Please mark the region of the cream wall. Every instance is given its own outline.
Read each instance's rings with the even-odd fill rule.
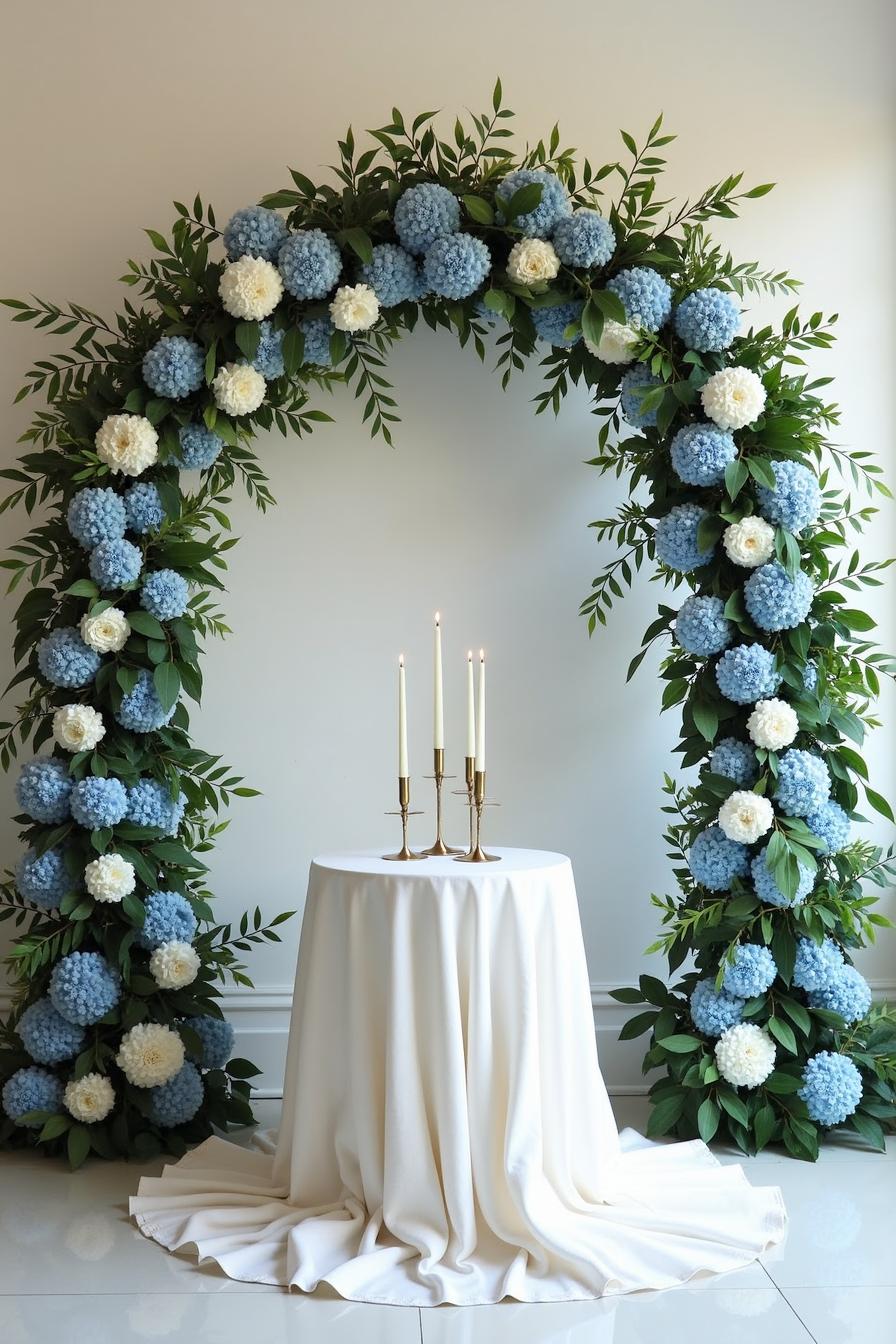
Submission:
[[[7,187],[0,292],[76,299],[107,313],[120,299],[125,258],[146,253],[141,228],[167,225],[171,198],[213,200],[220,217],[287,182],[286,164],[320,177],[345,127],[383,124],[394,102],[407,112],[485,106],[499,72],[522,138],[538,138],[559,118],[564,138],[598,161],[618,154],[617,125],[641,135],[660,108],[678,135],[666,189],[680,198],[741,167],[750,183],[777,179],[780,188],[717,233],[740,256],[801,275],[806,308],[842,312],[839,346],[817,366],[837,376],[845,442],[877,450],[892,468],[892,75],[893,18],[886,0],[719,3],[533,4],[319,3],[110,3],[88,0],[4,6],[3,159]],[[393,836],[381,813],[393,804],[393,661],[401,648],[408,656],[413,771],[428,769],[430,617],[444,612],[449,762],[456,768],[462,737],[462,673],[465,648],[484,643],[490,655],[489,776],[502,809],[488,819],[493,840],[565,850],[575,864],[606,1072],[614,1085],[638,1085],[638,1049],[614,1047],[616,1015],[602,991],[661,964],[641,955],[656,930],[648,892],[668,887],[659,816],[661,772],[671,767],[674,722],[659,718],[655,663],[626,688],[623,676],[659,593],[643,581],[607,629],[590,642],[575,610],[600,562],[587,522],[613,509],[620,489],[581,464],[593,453],[596,424],[582,395],[569,397],[558,422],[531,416],[537,368],[504,393],[468,352],[425,330],[396,352],[391,368],[403,416],[394,451],[369,440],[348,393],[326,404],[337,420],[306,442],[258,441],[281,508],[263,519],[242,499],[233,504],[240,544],[226,604],[236,637],[209,651],[206,705],[195,721],[196,739],[234,763],[265,795],[240,806],[213,862],[221,912],[301,906],[309,858],[318,850],[382,844]],[[258,994],[230,1000],[275,1089],[299,927],[294,920],[282,945],[252,955]],[[0,323],[6,461],[27,414],[9,404],[27,362],[52,348],[27,328]],[[870,748],[879,787],[893,791],[893,695],[885,694],[883,728]],[[896,983],[892,938],[862,956],[863,969],[879,983]],[[892,512],[868,535],[868,552],[892,551]],[[893,645],[892,595],[888,589],[869,600]],[[18,853],[12,826],[1,823],[5,863]],[[1,518],[4,543],[16,538],[24,520]],[[0,817],[12,810],[10,781],[3,783]]]

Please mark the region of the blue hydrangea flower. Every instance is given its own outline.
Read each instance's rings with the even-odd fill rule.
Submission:
[[[298,324],[304,338],[304,351],[303,360],[305,364],[331,367],[332,363],[330,342],[334,329],[331,319],[326,316],[305,317]]]
[[[199,1058],[192,1057],[193,1061],[206,1069],[222,1069],[231,1057],[234,1046],[234,1031],[232,1026],[226,1019],[205,1015],[185,1019],[184,1025],[192,1030],[200,1039],[202,1046],[202,1052]]]
[[[151,951],[165,943],[172,941],[192,942],[198,926],[197,920],[189,903],[183,896],[176,892],[156,891],[146,896],[144,925],[137,935],[137,941],[144,948]]]
[[[50,976],[49,996],[53,1006],[68,1022],[88,1027],[98,1021],[116,1006],[120,999],[121,985],[119,972],[99,952],[74,952],[58,961]]]
[[[120,780],[112,777],[89,777],[74,785],[71,791],[71,814],[79,824],[89,829],[112,827],[123,819],[127,805],[127,792]]]
[[[68,689],[83,687],[93,680],[101,665],[100,655],[88,646],[83,640],[78,629],[74,627],[65,627],[54,630],[39,642],[37,655],[39,670],[48,681],[57,686]]]
[[[689,572],[706,564],[712,559],[715,548],[701,549],[698,544],[697,535],[700,523],[711,515],[696,503],[686,503],[672,508],[669,513],[659,519],[656,525],[655,542],[656,556],[662,563],[679,572]]]
[[[287,239],[279,251],[277,264],[285,287],[292,296],[299,299],[320,299],[329,294],[338,281],[342,267],[341,259],[338,247],[322,230],[316,228],[297,232]]]
[[[613,228],[596,210],[581,208],[562,218],[556,223],[553,234],[553,245],[560,260],[564,265],[581,268],[592,268],[604,266],[611,260],[616,244]]]
[[[822,1051],[810,1058],[803,1071],[803,1086],[797,1094],[806,1104],[810,1119],[819,1124],[831,1127],[842,1123],[856,1110],[862,1097],[862,1085],[861,1074],[852,1060],[843,1055],[828,1051]]]
[[[187,424],[179,429],[179,449],[177,455],[171,461],[182,470],[203,470],[213,465],[220,454],[224,445],[223,439],[202,424]]]
[[[450,299],[461,299],[470,295],[481,285],[491,268],[491,256],[487,244],[468,234],[455,234],[448,237],[436,239],[426,251],[423,264],[425,277],[434,292]]]
[[[166,710],[161,703],[155,688],[152,675],[147,669],[141,669],[138,675],[138,679],[133,689],[123,696],[119,707],[115,712],[115,718],[120,725],[129,731],[143,733],[152,732],[169,723],[176,707],[176,703]]]
[[[170,569],[162,569],[146,575],[140,591],[140,606],[160,621],[174,619],[181,616],[187,608],[189,595],[189,584],[177,571]]]
[[[725,651],[716,666],[715,673],[719,689],[724,697],[738,704],[747,704],[775,695],[781,684],[781,676],[776,667],[774,653],[755,643],[738,645]]]
[[[257,205],[243,208],[235,212],[224,227],[223,240],[228,260],[233,261],[242,256],[249,256],[275,262],[281,248],[289,235],[289,230],[283,219],[274,211]]]
[[[581,340],[581,331],[577,332],[571,339],[564,336],[565,327],[580,320],[584,305],[582,301],[572,301],[564,304],[531,309],[531,317],[538,337],[553,346],[569,349]]]
[[[181,794],[177,800],[172,800],[167,786],[153,779],[145,778],[128,788],[126,802],[126,819],[138,826],[159,831],[167,835],[175,835],[181,823],[186,803],[185,795]]]
[[[731,433],[711,425],[701,423],[685,426],[676,433],[671,444],[671,461],[673,469],[681,480],[687,484],[704,487],[716,485],[724,480],[726,467],[737,458],[737,448]]]
[[[817,754],[791,747],[779,759],[777,788],[775,798],[782,811],[791,816],[806,816],[818,810],[829,798],[831,786],[829,770],[824,760]]]
[[[174,400],[182,399],[199,389],[203,385],[205,374],[205,352],[197,342],[182,336],[161,338],[146,354],[142,362],[142,373],[144,381],[158,396]]]
[[[736,335],[740,320],[740,311],[730,295],[714,287],[698,289],[686,297],[675,309],[674,323],[677,334],[689,349],[700,352],[721,351],[728,348]]]
[[[142,555],[138,548],[126,540],[120,539],[100,543],[90,552],[89,569],[91,576],[101,589],[110,589],[121,588],[133,583],[139,578],[142,566]]]
[[[2,1094],[3,1110],[14,1123],[20,1123],[20,1118],[33,1111],[56,1112],[62,1108],[64,1086],[54,1075],[39,1067],[25,1067],[12,1074],[3,1087]],[[27,1127],[42,1128],[43,1120],[25,1122]]]
[[[724,603],[719,597],[693,595],[686,599],[679,611],[674,624],[675,634],[680,645],[687,651],[695,655],[708,656],[721,652],[732,640],[732,626],[724,615]]]
[[[544,169],[517,169],[508,174],[497,187],[496,198],[498,205],[509,203],[513,196],[523,187],[534,184],[541,185],[541,197],[534,209],[513,219],[512,223],[524,236],[544,239],[549,238],[560,221],[571,214],[572,209],[566,188],[556,175]],[[499,207],[498,220],[504,221]]]
[[[622,271],[610,279],[606,288],[619,298],[625,308],[627,324],[638,329],[655,332],[668,320],[671,310],[671,290],[667,282],[658,272],[646,267],[634,267]]]
[[[22,766],[14,789],[18,807],[35,821],[47,824],[59,824],[69,817],[73,783],[66,764],[57,758],[46,756],[39,756]]]
[[[717,1038],[726,1030],[740,1022],[745,1001],[724,991],[717,991],[712,976],[698,981],[690,997],[690,1013],[694,1026],[706,1035]]]
[[[808,999],[811,1007],[837,1012],[848,1025],[864,1018],[870,1008],[872,999],[870,987],[862,975],[851,965],[843,964],[829,982],[821,988],[809,992]]]
[[[713,824],[698,834],[691,846],[688,855],[688,865],[694,880],[713,891],[728,890],[736,877],[745,877],[749,870],[749,851],[747,846],[728,838],[717,824]]]
[[[758,567],[744,585],[744,598],[748,613],[759,628],[771,632],[794,628],[801,624],[808,615],[814,595],[813,587],[808,577],[799,569],[792,579],[781,564],[775,560]]]
[[[52,848],[39,856],[32,846],[21,858],[16,869],[16,887],[21,897],[46,910],[54,909],[76,884],[66,868],[64,853],[60,848]]]
[[[458,200],[447,188],[435,183],[424,183],[406,189],[396,204],[393,222],[399,241],[408,252],[417,255],[424,253],[436,239],[449,236],[460,228],[460,206]]]
[[[851,826],[849,818],[844,809],[835,801],[829,800],[805,817],[806,826],[824,843],[822,852],[828,854],[836,854],[848,845],[850,838]]]
[[[767,864],[768,848],[767,844],[754,858],[751,865],[751,872],[756,893],[760,900],[780,908],[799,905],[812,890],[814,883],[814,873],[803,863],[798,863],[798,883],[796,892],[792,900],[788,899],[777,883],[772,869]]]
[[[268,382],[284,376],[285,368],[282,349],[284,332],[274,327],[270,321],[262,321],[259,326],[259,343],[251,362],[253,366]]]
[[[121,498],[114,489],[88,487],[77,492],[70,501],[67,512],[67,523],[70,534],[84,547],[92,548],[100,542],[121,538],[124,534],[126,523],[125,506]]]
[[[808,467],[796,461],[784,460],[771,463],[776,482],[775,491],[763,486],[757,486],[757,495],[761,512],[768,521],[797,534],[815,522],[820,512],[822,501],[820,488],[817,477]]]
[[[157,532],[165,519],[165,512],[159,492],[155,485],[147,482],[137,482],[125,493],[124,500],[127,518],[127,526],[133,532],[141,536]]]
[[[844,964],[843,955],[839,947],[832,939],[825,937],[821,943],[817,943],[812,939],[806,937],[798,939],[792,980],[794,985],[807,991],[813,991],[825,988],[836,976]]]
[[[80,1052],[85,1042],[86,1035],[82,1027],[63,1018],[53,1005],[49,998],[41,998],[26,1008],[18,1022],[16,1029],[28,1054],[38,1063],[55,1064],[72,1058]]]
[[[725,991],[733,996],[747,999],[766,993],[777,976],[777,967],[770,951],[766,946],[756,943],[742,943],[735,949],[734,960],[724,968],[723,987]]]
[[[641,410],[642,403],[648,389],[660,385],[663,381],[658,375],[654,375],[646,364],[639,362],[626,369],[620,384],[620,402],[623,415],[633,428],[656,427],[658,406],[646,412]]]
[[[810,693],[816,690],[818,683],[818,670],[817,663],[813,660],[808,660],[803,667],[802,676],[803,688]]]
[[[421,277],[417,264],[413,256],[403,248],[394,244],[379,244],[373,248],[371,261],[362,267],[362,280],[372,287],[382,307],[391,307],[417,298],[420,290]]]
[[[709,765],[712,773],[731,779],[741,787],[750,788],[758,776],[758,764],[754,748],[750,744],[731,737],[727,737],[717,742],[710,756]]]
[[[150,1089],[150,1117],[159,1127],[172,1128],[191,1120],[201,1108],[204,1092],[203,1084],[199,1073],[194,1064],[186,1061],[177,1074],[167,1082]]]

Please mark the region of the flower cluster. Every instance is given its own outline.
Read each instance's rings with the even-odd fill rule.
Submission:
[[[204,380],[205,352],[197,342],[182,336],[163,336],[145,355],[142,364],[142,375],[147,386],[159,396],[176,400],[182,399],[199,389]]]
[[[579,322],[584,306],[582,301],[575,300],[567,303],[533,309],[531,315],[536,334],[539,338],[556,347],[569,348],[581,341],[581,330],[569,337],[565,334],[567,326]]]
[[[773,1071],[776,1057],[776,1047],[769,1033],[763,1028],[751,1023],[741,1023],[732,1027],[722,1035],[716,1045],[714,1053],[717,1067],[723,1078],[734,1087],[743,1086],[753,1088],[760,1086]]]
[[[791,706],[776,697],[758,701],[747,720],[747,730],[756,747],[777,752],[791,744],[798,732],[798,718]]]
[[[46,910],[56,908],[65,895],[76,885],[68,871],[63,850],[52,847],[39,856],[33,847],[27,850],[18,863],[15,877],[17,890],[22,897]]]
[[[764,994],[771,986],[777,976],[777,966],[769,949],[762,944],[752,943],[740,943],[735,950],[734,958],[725,968],[723,979],[723,987],[730,995],[746,999]]]
[[[381,307],[388,308],[420,298],[422,278],[416,259],[401,246],[385,243],[373,247],[370,261],[364,264],[361,274],[365,283],[373,289]]]
[[[560,218],[553,229],[553,244],[560,261],[567,266],[577,268],[595,268],[604,266],[611,260],[616,246],[616,241],[613,227],[594,209],[581,208],[573,211],[570,215]]]
[[[699,833],[694,840],[688,853],[688,866],[695,881],[714,891],[729,890],[734,879],[746,877],[749,871],[749,851],[746,845],[728,838],[718,825],[714,824]]]
[[[111,488],[88,487],[77,492],[70,501],[66,515],[69,532],[85,548],[92,548],[102,541],[114,540],[123,537],[127,523],[125,506],[121,496]]]
[[[619,272],[608,281],[607,289],[619,299],[625,310],[627,324],[637,329],[655,332],[668,320],[671,312],[671,290],[667,282],[658,272],[646,267],[634,267]]]
[[[259,342],[251,362],[253,367],[261,374],[266,381],[276,380],[284,375],[285,371],[283,348],[284,331],[274,327],[270,321],[264,321],[259,324]]]
[[[716,990],[713,977],[707,977],[697,983],[690,997],[689,1004],[691,1018],[695,1027],[706,1035],[717,1038],[726,1030],[740,1022],[745,1001],[723,990]]]
[[[271,316],[283,295],[283,282],[277,268],[266,259],[244,256],[225,266],[219,282],[219,293],[224,310],[241,321],[260,321]]]
[[[181,794],[176,800],[172,799],[167,786],[153,779],[145,778],[128,788],[126,796],[126,819],[137,826],[160,831],[167,835],[174,835],[179,829],[186,803],[185,795]]]
[[[322,230],[315,228],[294,233],[279,250],[277,264],[285,289],[294,297],[301,300],[322,299],[335,287],[341,273],[342,265],[338,247]]]
[[[16,1029],[26,1051],[37,1063],[53,1065],[72,1058],[80,1052],[83,1047],[86,1037],[83,1027],[68,1020],[59,1013],[49,998],[41,998],[33,1003],[22,1013]]]
[[[158,1023],[139,1023],[123,1035],[116,1060],[129,1082],[138,1087],[151,1088],[165,1084],[179,1072],[185,1062],[185,1053],[183,1043],[179,1035],[169,1027]]]
[[[167,943],[190,943],[196,932],[198,922],[187,899],[176,892],[155,891],[148,895],[145,902],[145,921],[137,936],[139,944],[147,950],[153,951]]]
[[[121,992],[121,980],[118,972],[100,953],[75,951],[69,954],[56,963],[50,976],[49,995],[52,1005],[61,1016],[71,1023],[88,1026],[98,1021],[118,1004]]]
[[[204,425],[191,423],[181,427],[178,434],[178,452],[173,460],[175,465],[185,470],[203,470],[212,466],[220,454],[223,447],[223,440]]]
[[[152,732],[165,725],[170,721],[176,707],[176,703],[166,709],[162,703],[155,688],[152,674],[146,669],[139,669],[136,682],[130,691],[123,695],[119,708],[115,712],[115,718],[120,725],[129,731],[143,733]]]
[[[330,367],[332,363],[330,343],[334,330],[330,317],[305,317],[298,323],[304,339],[304,363],[324,367]]]
[[[560,259],[551,243],[537,238],[524,238],[514,244],[509,254],[506,268],[508,276],[513,282],[528,287],[546,283],[558,275],[560,267]]]
[[[675,309],[674,324],[678,337],[692,350],[702,352],[722,351],[730,345],[736,335],[740,321],[740,312],[730,295],[716,288],[710,287],[697,290],[689,295]]]
[[[170,569],[163,569],[146,574],[140,593],[140,606],[160,621],[174,619],[183,615],[187,607],[189,596],[189,584],[177,571]]]
[[[837,974],[844,964],[842,951],[832,939],[825,937],[820,944],[809,938],[802,938],[798,940],[792,979],[796,986],[807,991],[813,991],[825,988]]]
[[[671,443],[671,459],[673,470],[684,483],[696,486],[707,487],[718,484],[724,479],[726,467],[736,459],[737,447],[730,433],[712,426],[698,423],[684,427],[677,432]]]
[[[110,607],[95,615],[88,614],[81,618],[79,632],[82,640],[88,649],[100,654],[121,651],[130,635],[130,626],[124,613],[118,608]],[[95,670],[99,670],[100,660],[95,659]]]
[[[750,515],[730,525],[723,532],[723,546],[728,557],[733,563],[742,567],[753,568],[765,564],[774,553],[775,537],[774,528],[762,518]]]
[[[39,670],[46,679],[54,685],[66,689],[80,688],[92,681],[99,669],[101,661],[95,650],[88,645],[82,637],[83,633],[72,627],[61,627],[54,630],[39,642],[37,654]]]
[[[138,476],[156,462],[158,454],[158,434],[149,420],[141,416],[124,413],[109,416],[104,420],[95,436],[95,447],[100,460],[107,464],[113,473],[134,476]]]
[[[833,800],[829,800],[805,816],[805,822],[809,829],[823,844],[823,853],[836,854],[849,844],[851,827],[849,817],[842,807]]]
[[[748,744],[732,737],[721,739],[716,743],[710,756],[709,767],[712,773],[728,778],[744,788],[754,783],[758,775],[758,764],[755,752]]]
[[[636,363],[623,374],[620,385],[620,404],[623,415],[630,425],[636,429],[656,426],[658,406],[647,410],[642,409],[643,403],[651,388],[662,385],[662,378],[652,373],[645,363]]]
[[[744,598],[748,613],[759,628],[771,632],[794,628],[803,622],[808,614],[813,600],[814,590],[808,577],[800,569],[791,577],[779,562],[773,561],[755,570],[744,586]]]
[[[164,1128],[171,1128],[187,1122],[193,1118],[201,1107],[204,1091],[201,1076],[193,1063],[186,1061],[177,1073],[165,1083],[151,1088],[150,1116],[155,1123]]]
[[[585,336],[585,345],[589,352],[606,364],[615,365],[629,365],[634,359],[642,338],[636,329],[624,323],[620,323],[612,319],[606,319],[603,324],[600,337],[597,343]]]
[[[771,522],[797,535],[815,522],[820,512],[822,500],[820,487],[816,476],[808,467],[798,462],[785,460],[771,462],[776,484],[774,491],[762,485],[757,490],[760,507],[765,517]]]
[[[54,712],[52,724],[54,741],[62,749],[73,753],[94,749],[105,735],[105,726],[101,714],[90,706],[81,704],[70,704],[61,707]]]
[[[775,796],[781,810],[788,815],[804,817],[818,810],[829,798],[831,786],[830,773],[824,760],[814,753],[791,748],[779,760],[777,790]]]
[[[51,825],[59,824],[69,818],[73,783],[64,762],[53,757],[39,756],[22,766],[15,787],[16,801],[21,810],[35,821]]]
[[[201,1044],[201,1055],[197,1058],[193,1058],[193,1062],[206,1069],[222,1069],[231,1057],[234,1046],[234,1033],[232,1025],[226,1019],[204,1015],[185,1019],[184,1025],[195,1033]]]
[[[826,1126],[833,1126],[843,1123],[856,1109],[862,1097],[862,1083],[859,1071],[853,1061],[843,1055],[828,1051],[821,1051],[809,1059],[803,1072],[803,1086],[797,1094],[806,1104],[810,1118],[817,1123]]]
[[[43,1125],[43,1119],[24,1120],[31,1112],[57,1112],[62,1104],[63,1092],[62,1084],[55,1076],[44,1069],[36,1067],[25,1067],[12,1074],[6,1082],[0,1095],[3,1109],[8,1117],[15,1123],[38,1129]]]
[[[723,369],[709,376],[701,392],[701,401],[705,414],[721,428],[728,430],[738,430],[754,423],[762,413],[766,402],[766,393],[761,379],[753,371],[736,366]]]
[[[266,389],[265,378],[252,364],[231,362],[220,367],[212,383],[212,389],[216,404],[226,415],[237,417],[253,414],[259,408],[264,400]]]
[[[450,299],[458,300],[468,297],[481,285],[491,268],[491,256],[486,243],[466,233],[437,239],[427,250],[424,259],[424,273],[427,281],[434,292]]]
[[[260,257],[272,262],[276,259],[289,234],[286,224],[276,212],[259,206],[252,206],[238,210],[229,220],[223,230],[223,241],[228,259],[232,261],[242,256]]]
[[[425,183],[406,189],[397,202],[394,210],[393,223],[400,242],[405,250],[415,255],[421,255],[438,239],[454,234],[460,228],[460,205],[454,194],[440,184]]]
[[[810,1006],[838,1013],[846,1023],[850,1024],[864,1017],[870,1008],[872,999],[871,990],[867,982],[853,966],[843,963],[824,986],[812,991],[808,995]]]
[[[798,882],[796,891],[792,899],[787,897],[777,883],[773,870],[768,864],[768,846],[764,846],[752,861],[751,872],[757,896],[766,903],[779,907],[801,904],[814,886],[814,876],[812,870],[802,863],[798,863]]]
[[[774,813],[770,801],[764,796],[750,791],[734,790],[721,806],[718,816],[718,824],[728,839],[744,844],[753,844],[770,830],[774,819]]]
[[[137,547],[123,538],[99,543],[90,553],[89,562],[90,575],[100,588],[106,590],[126,587],[136,582],[140,575],[142,567],[142,553]]]
[[[741,644],[727,650],[721,656],[715,670],[717,685],[723,696],[736,703],[745,705],[775,695],[781,684],[781,676],[777,669],[774,653],[758,644]]]
[[[71,814],[79,824],[89,829],[96,829],[114,826],[124,818],[127,804],[127,791],[121,781],[113,777],[89,777],[74,785],[71,790],[70,800]]]
[[[559,222],[571,213],[571,206],[565,186],[555,174],[543,169],[517,169],[508,174],[498,186],[496,196],[499,207],[499,219],[503,218],[500,205],[507,206],[517,192],[530,185],[537,185],[542,189],[539,203],[531,210],[515,216],[512,223],[525,237],[546,239],[551,236]]]
[[[670,568],[680,572],[689,572],[707,563],[712,559],[713,548],[701,547],[698,542],[698,532],[701,522],[710,515],[697,504],[688,503],[673,507],[670,512],[659,519],[656,526],[655,543],[657,558]]]
[[[724,615],[724,604],[719,597],[692,595],[683,604],[678,613],[674,624],[675,634],[680,645],[690,653],[700,656],[708,656],[720,653],[732,640],[732,626]]]
[[[160,944],[151,954],[149,965],[153,977],[160,989],[181,989],[195,980],[201,965],[199,955],[188,942],[174,940]]]
[[[368,284],[358,284],[353,286],[343,286],[337,289],[335,296],[329,307],[334,328],[351,334],[371,328],[375,323],[379,315],[379,302],[373,289]]]
[[[128,489],[124,497],[128,528],[137,535],[144,536],[158,531],[165,519],[165,512],[157,486],[150,483],[138,482]]]
[[[117,853],[107,853],[100,856],[86,865],[84,872],[85,884],[88,891],[96,900],[105,903],[117,903],[135,890],[136,879],[134,866]]]
[[[110,1080],[103,1075],[95,1072],[90,1072],[78,1079],[73,1079],[66,1085],[63,1099],[65,1107],[74,1118],[84,1124],[98,1123],[112,1112],[115,1102],[115,1093]]]

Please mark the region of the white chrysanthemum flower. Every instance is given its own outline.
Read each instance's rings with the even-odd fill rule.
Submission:
[[[67,1250],[81,1261],[93,1263],[105,1258],[114,1248],[118,1239],[118,1228],[112,1219],[98,1210],[74,1218],[65,1230],[64,1241]]]
[[[95,445],[98,457],[111,468],[112,472],[136,477],[155,463],[158,455],[158,434],[148,418],[137,415],[124,413],[106,417],[95,436]]]
[[[149,965],[151,974],[161,989],[181,989],[195,980],[201,965],[199,955],[190,943],[174,940],[162,944],[152,952]]]
[[[117,853],[102,855],[86,865],[84,872],[85,882],[88,892],[98,901],[110,903],[121,901],[124,896],[132,893],[136,885],[135,869],[132,864]]]
[[[724,1031],[715,1047],[716,1064],[723,1078],[733,1086],[757,1087],[766,1080],[774,1069],[776,1054],[775,1044],[767,1031],[755,1024],[740,1023]]]
[[[775,529],[763,518],[756,516],[749,516],[736,523],[729,525],[723,533],[723,545],[729,560],[742,567],[755,568],[767,562],[774,552],[775,540]]]
[[[701,397],[703,408],[708,417],[721,428],[727,430],[742,429],[756,420],[764,408],[766,400],[766,393],[761,380],[753,371],[737,366],[723,369],[711,375],[703,387]]]
[[[375,292],[370,285],[358,284],[353,286],[342,286],[337,289],[335,296],[330,305],[330,311],[334,327],[339,330],[350,333],[367,330],[375,324],[379,315],[380,305]]]
[[[233,316],[242,320],[257,321],[266,318],[274,311],[283,294],[283,285],[279,271],[272,263],[264,259],[246,255],[225,266],[219,285],[219,292],[224,309]]]
[[[266,389],[265,378],[249,363],[227,363],[219,369],[212,383],[212,387],[217,407],[227,414],[235,417],[252,413],[259,408],[264,400]]]
[[[80,634],[85,643],[97,653],[119,652],[124,646],[131,633],[130,625],[124,613],[119,608],[111,607],[96,615],[85,615],[80,621]]]
[[[718,816],[718,823],[722,831],[730,840],[745,844],[752,844],[768,832],[773,823],[774,815],[772,805],[768,799],[763,796],[747,790],[736,790],[729,796],[720,809]]]
[[[509,255],[507,265],[507,274],[512,281],[525,286],[529,286],[548,281],[558,275],[560,267],[559,257],[551,243],[537,238],[524,238],[514,245]]]
[[[183,1066],[185,1055],[183,1041],[178,1034],[167,1026],[157,1023],[141,1023],[127,1031],[122,1038],[116,1062],[132,1085],[144,1088],[159,1086],[169,1081]]]
[[[56,710],[53,717],[53,736],[56,743],[63,749],[72,753],[95,748],[105,734],[105,726],[101,714],[90,706],[79,704],[69,704]]]
[[[79,1079],[70,1081],[66,1086],[64,1094],[64,1104],[71,1115],[77,1120],[87,1124],[98,1122],[106,1118],[113,1108],[115,1100],[114,1090],[109,1079],[99,1073],[91,1072]]]
[[[606,364],[621,365],[631,363],[635,357],[635,351],[641,339],[640,333],[634,328],[611,319],[605,319],[599,343],[595,344],[585,337],[585,343],[588,350]]]
[[[762,699],[757,702],[747,721],[747,729],[755,745],[768,750],[778,751],[787,746],[794,740],[798,731],[798,721],[797,714],[789,704],[778,698]]]

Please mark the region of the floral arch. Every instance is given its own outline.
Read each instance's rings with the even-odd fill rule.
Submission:
[[[353,387],[371,434],[391,443],[398,410],[384,371],[389,347],[419,322],[450,329],[484,361],[492,341],[503,386],[534,356],[545,373],[535,412],[556,411],[574,385],[583,387],[601,421],[593,467],[626,480],[626,502],[594,529],[618,548],[581,605],[592,633],[645,564],[680,595],[677,607],[661,605],[630,671],[662,640],[663,709],[681,710],[680,763],[698,773],[682,788],[665,778],[676,895],[654,898],[673,984],[649,975],[615,997],[643,1005],[621,1035],[650,1034],[644,1068],[658,1067],[649,1133],[710,1138],[721,1128],[746,1152],[780,1139],[794,1155],[813,1158],[827,1129],[845,1122],[876,1147],[895,1114],[896,1026],[851,963],[850,954],[885,923],[862,883],[887,883],[893,854],[852,835],[860,798],[891,820],[890,806],[870,787],[860,749],[881,677],[896,667],[867,637],[874,624],[851,595],[879,582],[885,564],[863,560],[851,541],[875,509],[861,497],[887,493],[871,455],[827,442],[838,413],[802,356],[831,345],[831,321],[790,310],[779,328],[742,329],[740,301],[750,293],[795,291],[791,277],[736,261],[711,240],[705,224],[770,191],[729,176],[678,208],[658,194],[668,136],[658,118],[642,144],[623,131],[626,159],[596,168],[561,146],[559,132],[516,154],[499,81],[489,109],[440,138],[431,111],[406,122],[397,109],[362,151],[347,132],[330,185],[303,176],[218,226],[210,206],[180,204],[169,236],[148,229],[153,260],[128,264],[124,310],[109,323],[81,305],[7,299],[13,318],[73,339],[67,352],[36,362],[18,396],[42,398],[2,507],[22,506],[37,521],[3,563],[19,592],[13,686],[26,698],[0,741],[3,768],[14,767],[24,853],[0,894],[0,916],[17,929],[10,959],[17,995],[0,1041],[0,1143],[66,1151],[70,1160],[183,1150],[218,1126],[248,1122],[251,1063],[236,1058],[218,1000],[225,977],[249,984],[239,956],[278,929],[256,909],[233,927],[215,922],[206,865],[230,798],[252,793],[221,759],[191,744],[188,703],[201,697],[200,641],[228,632],[217,604],[232,538],[226,505],[237,484],[264,510],[273,502],[251,442],[257,427],[304,435],[331,417],[312,403],[337,380]]]

